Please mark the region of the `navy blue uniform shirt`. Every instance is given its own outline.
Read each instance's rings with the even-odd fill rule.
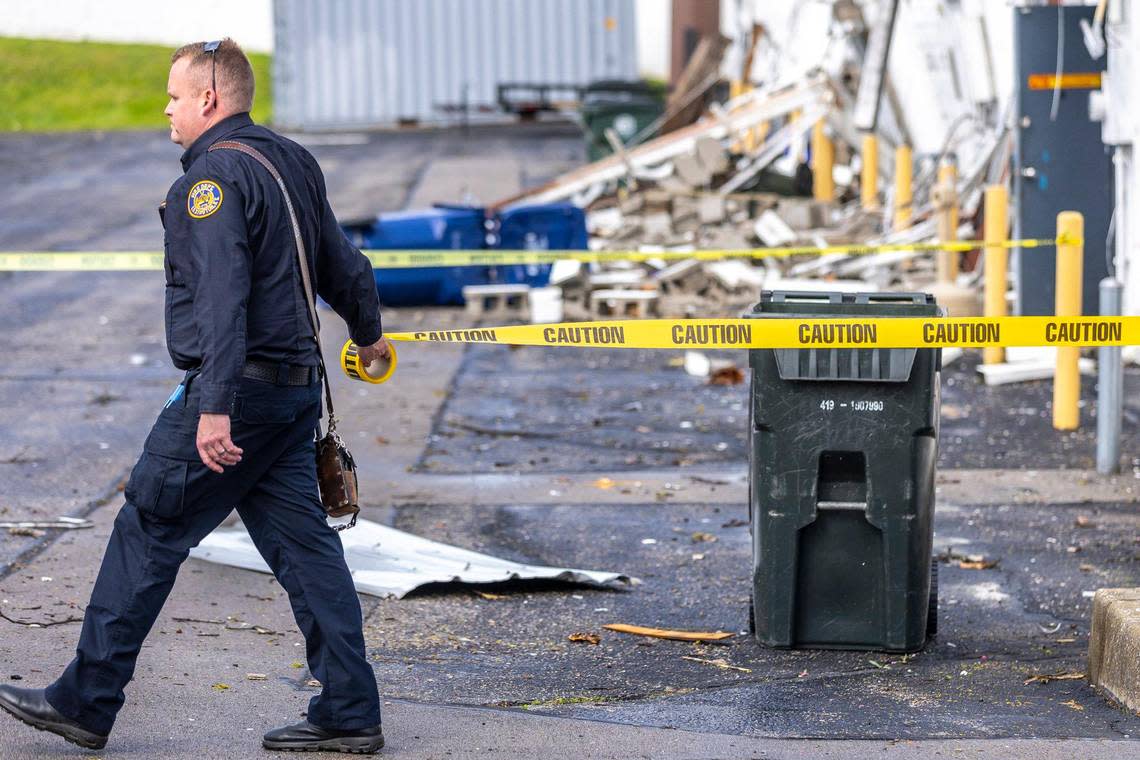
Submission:
[[[199,412],[230,414],[246,360],[313,366],[319,362],[301,280],[293,230],[281,191],[269,172],[252,158],[232,150],[207,151],[210,145],[222,139],[243,142],[263,153],[282,175],[297,213],[317,295],[329,304],[347,323],[352,340],[359,345],[373,345],[382,335],[377,291],[371,264],[344,236],[327,201],[324,177],[315,159],[301,146],[253,123],[247,112],[227,117],[199,137],[181,156],[184,175],[171,186],[164,205],[167,346],[175,366],[180,369],[201,368]]]

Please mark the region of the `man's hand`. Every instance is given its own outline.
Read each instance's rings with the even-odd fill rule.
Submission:
[[[202,413],[200,417],[196,440],[197,449],[202,462],[215,473],[223,473],[223,466],[233,466],[240,462],[243,450],[234,445],[230,436],[230,417],[225,414],[210,414]]]
[[[387,337],[381,337],[377,342],[369,346],[363,346],[358,348],[358,355],[362,366],[366,368],[376,361],[389,361],[391,358],[391,347]]]

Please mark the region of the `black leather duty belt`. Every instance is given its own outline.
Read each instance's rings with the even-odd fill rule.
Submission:
[[[243,369],[243,376],[249,378],[281,385],[300,386],[308,385],[319,378],[319,370],[317,366],[309,366],[282,364],[276,364],[267,362],[247,361]]]

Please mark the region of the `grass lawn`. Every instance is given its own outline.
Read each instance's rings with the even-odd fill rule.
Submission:
[[[37,40],[0,37],[0,118],[0,131],[49,131],[164,128],[168,123],[162,112],[167,102],[166,85],[173,46]],[[269,54],[250,54],[257,84],[253,115],[255,121],[268,122],[271,116]]]

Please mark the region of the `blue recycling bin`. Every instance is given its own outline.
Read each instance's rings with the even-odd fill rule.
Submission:
[[[342,224],[351,242],[361,249],[384,250],[484,249],[485,245],[485,214],[482,208],[461,206],[438,206],[428,209],[380,214],[372,223]],[[374,270],[381,303],[388,306],[433,305],[463,305],[462,289],[465,285],[489,283],[487,267],[412,267]]]
[[[495,247],[507,250],[585,250],[589,246],[584,211],[571,203],[555,203],[517,206],[503,211],[497,216],[498,232]],[[509,265],[496,268],[497,281],[526,284],[536,288],[549,284],[551,265]]]
[[[560,203],[517,206],[492,216],[482,207],[438,205],[428,209],[384,213],[372,220],[343,223],[342,227],[351,242],[359,248],[373,250],[481,250],[485,249],[564,250],[588,248],[584,211],[571,204]],[[538,287],[548,285],[551,265],[521,265],[422,267],[377,269],[375,275],[381,303],[388,306],[443,305],[460,305],[464,303],[462,288],[468,285],[496,283],[518,283]]]

